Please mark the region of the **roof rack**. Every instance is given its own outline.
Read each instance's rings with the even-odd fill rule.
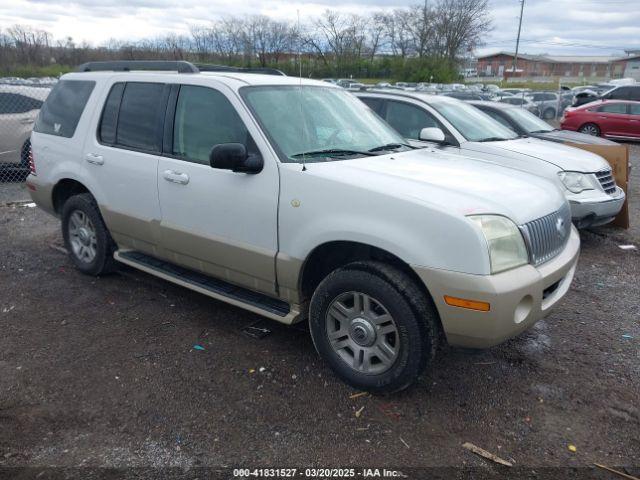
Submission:
[[[238,67],[210,64],[194,64],[201,72],[226,72],[249,73],[260,74],[275,75],[286,76],[286,74],[280,70],[274,68],[262,67]]]
[[[167,61],[145,60],[136,60],[132,61],[97,61],[84,63],[77,67],[76,72],[115,71],[150,70],[151,71],[176,71],[180,73],[221,72],[251,73],[258,74],[277,75],[286,76],[283,72],[277,69],[271,68],[253,68],[235,67],[222,65],[204,64],[196,64],[186,61]]]
[[[121,71],[142,70],[165,71],[176,71],[179,73],[199,73],[199,69],[191,63],[186,61],[155,61],[141,60],[139,61],[104,61],[88,62],[81,65],[75,70],[79,72],[104,71]]]

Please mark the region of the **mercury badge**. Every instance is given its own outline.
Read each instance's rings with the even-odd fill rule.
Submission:
[[[296,199],[293,199],[291,202],[292,207],[296,208],[300,206],[301,204],[300,200]]]
[[[565,229],[565,223],[563,218],[557,218],[555,226],[557,231],[560,239],[563,240],[566,234]]]

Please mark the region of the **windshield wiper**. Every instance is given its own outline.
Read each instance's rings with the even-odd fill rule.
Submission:
[[[509,140],[509,139],[501,137],[488,137],[477,141],[480,142],[485,142],[500,141]]]
[[[391,143],[385,145],[379,146],[368,150],[368,152],[375,152],[387,150],[395,150],[402,147],[407,147],[412,149],[414,148],[409,145],[401,143]]]
[[[335,148],[331,149],[327,149],[311,151],[298,153],[290,156],[292,158],[298,158],[308,156],[310,157],[322,155],[331,156],[359,155],[367,156],[371,156],[371,152],[355,150],[345,149],[340,149]]]
[[[536,130],[529,133],[535,133],[533,134],[540,133],[546,133],[554,131],[558,130],[557,129],[553,129],[549,130],[545,129],[539,129],[541,130]]]

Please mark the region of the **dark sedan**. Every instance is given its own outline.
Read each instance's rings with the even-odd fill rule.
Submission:
[[[560,143],[564,143],[568,142],[582,144],[615,145],[615,142],[601,138],[573,131],[565,130],[559,130],[525,109],[498,102],[472,101],[470,103],[504,125],[520,135],[529,136]]]

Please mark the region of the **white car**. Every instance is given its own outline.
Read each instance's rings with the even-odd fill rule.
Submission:
[[[624,191],[614,183],[611,166],[601,157],[593,153],[549,141],[520,136],[483,112],[464,102],[444,96],[435,96],[418,93],[367,91],[356,95],[369,106],[414,145],[426,145],[452,153],[458,153],[514,169],[528,172],[550,180],[563,192],[571,206],[573,220],[579,228],[607,224],[618,214],[625,200]]]
[[[28,159],[29,139],[33,125],[43,102],[47,98],[50,88],[12,85],[0,85],[0,166],[13,165],[26,168]]]
[[[80,72],[64,75],[42,108],[32,136],[33,164],[27,183],[33,199],[43,209],[61,218],[64,241],[72,261],[81,272],[93,275],[107,274],[120,262],[204,294],[287,324],[309,319],[312,338],[319,353],[342,379],[358,388],[378,392],[399,390],[411,384],[432,360],[439,342],[471,347],[489,347],[518,334],[549,313],[570,288],[579,252],[579,236],[571,224],[568,203],[554,185],[538,177],[457,156],[416,150],[352,94],[324,82],[280,76],[235,72],[202,72],[188,62],[96,62],[81,66]]]

